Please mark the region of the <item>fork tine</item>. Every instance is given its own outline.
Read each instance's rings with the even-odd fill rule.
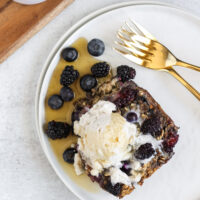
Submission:
[[[145,57],[147,55],[143,52],[138,50],[127,42],[125,41],[124,40],[122,44],[122,42],[115,41],[115,43],[123,48],[124,48],[129,51],[133,53],[135,56],[140,57],[138,56],[142,57]]]
[[[124,51],[117,48],[114,48],[114,50],[115,50],[119,53],[121,54],[126,58],[139,65],[143,65],[142,64],[144,61],[141,59],[129,53]]]
[[[123,28],[120,28],[122,29],[119,29],[118,33],[122,36],[124,37],[125,36],[129,38],[130,39],[132,39],[133,35],[134,36],[138,34],[135,34],[131,32],[130,33],[127,29]]]
[[[153,53],[149,50],[151,49],[141,45],[139,45],[136,43],[131,43],[131,48],[135,48],[139,51],[147,55],[149,55],[153,56]]]
[[[120,29],[117,34],[119,40],[120,38],[123,42],[123,40],[130,42],[132,42],[132,38],[135,34],[129,32],[125,29]],[[137,41],[134,42],[139,43]]]
[[[137,27],[138,30],[139,28],[140,32],[142,32],[143,35],[153,40],[157,41],[157,39],[151,34],[143,27],[135,21],[131,19],[130,20],[132,23],[133,24]]]
[[[121,28],[121,31],[125,33],[126,31],[127,34],[132,36],[133,35],[138,34],[133,31],[134,30],[129,29],[132,31],[128,31],[123,25]]]
[[[123,34],[122,35],[119,31],[117,34],[117,38],[121,41],[122,41],[130,46],[132,46],[136,48],[140,49],[144,51],[148,51],[149,49],[149,48],[136,41],[135,42],[124,37]]]
[[[128,40],[127,37],[125,37],[121,31],[118,31],[117,34],[117,38],[123,41],[123,40],[131,42],[130,37]]]
[[[123,42],[126,42],[129,46],[133,43],[135,43],[136,46],[134,47],[137,47],[137,44],[139,48],[140,46],[140,49],[147,50],[148,48],[140,44],[140,43],[136,41],[134,42],[135,41],[131,40],[131,38],[127,39],[128,38],[124,36],[124,34],[119,31],[118,30],[117,37],[118,39]]]
[[[140,44],[140,43],[133,42],[129,42],[131,46],[132,46],[141,50],[146,51],[148,52],[149,48],[145,46]]]
[[[149,55],[153,55],[151,53],[147,52],[139,51],[135,48],[131,46],[126,45],[124,42],[121,42],[115,41],[115,45],[116,44],[120,47],[122,48],[120,49],[124,49],[127,54],[132,54],[130,55],[138,58],[139,58],[144,61],[151,61],[151,58],[150,60]]]
[[[127,21],[125,23],[127,26],[134,34],[139,34],[140,36],[141,33],[142,32],[138,33],[138,30],[134,29]]]
[[[130,42],[132,40],[137,43],[139,42],[145,44],[143,45],[147,45],[151,44],[151,39],[148,38],[137,34],[131,33],[125,29],[121,29],[118,31],[118,35],[122,36],[120,37],[124,39],[129,38]],[[124,37],[125,35],[126,37]]]
[[[148,46],[149,45],[151,44],[151,39],[144,37],[140,35],[135,35],[131,37],[132,40],[138,42],[140,42]]]

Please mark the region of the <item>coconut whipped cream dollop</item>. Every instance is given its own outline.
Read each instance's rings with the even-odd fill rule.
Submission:
[[[132,150],[132,146],[137,135],[137,128],[135,124],[127,122],[125,118],[118,113],[112,112],[116,110],[116,106],[112,102],[106,101],[99,101],[85,114],[80,118],[80,121],[75,121],[74,126],[74,131],[76,135],[81,136],[78,140],[78,150],[86,165],[88,165],[92,168],[91,173],[94,176],[98,176],[105,168],[110,170],[111,181],[114,183],[118,181],[130,185],[132,181],[130,179],[125,173],[121,172],[120,168],[122,167],[122,161],[132,159],[133,155]],[[76,171],[79,171],[77,166],[78,162],[75,162],[75,167]]]

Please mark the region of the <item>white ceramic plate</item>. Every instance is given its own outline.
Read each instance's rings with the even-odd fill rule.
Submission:
[[[103,56],[98,58],[104,60],[110,63],[115,67],[121,64],[127,64],[136,68],[137,74],[135,81],[141,86],[147,89],[160,104],[166,112],[170,115],[177,125],[181,127],[180,132],[180,139],[175,150],[176,153],[172,160],[155,173],[151,178],[145,181],[143,187],[139,187],[130,195],[125,198],[127,200],[147,200],[151,199],[158,200],[200,200],[200,171],[200,102],[195,99],[187,90],[168,74],[163,72],[152,71],[135,65],[126,60],[114,52],[112,48],[116,32],[127,18],[132,18],[143,25],[145,27],[173,52],[180,58],[200,66],[200,20],[193,16],[179,9],[171,7],[167,5],[152,3],[132,2],[114,5],[100,10],[86,17],[74,26],[61,38],[52,51],[45,64],[38,86],[36,101],[36,123],[39,137],[44,151],[52,166],[60,178],[68,188],[82,200],[110,200],[115,198],[102,190],[96,193],[91,193],[78,186],[62,169],[53,153],[42,127],[45,122],[44,117],[44,101],[49,81],[51,77],[52,73],[58,62],[61,50],[75,41],[78,37],[84,37],[89,40],[93,38],[100,38],[105,42],[106,50]],[[200,73],[189,70],[181,70],[178,71],[200,91]]]

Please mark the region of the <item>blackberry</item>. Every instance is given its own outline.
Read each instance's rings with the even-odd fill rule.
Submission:
[[[126,87],[122,89],[119,93],[119,97],[113,102],[118,108],[122,108],[128,105],[132,102],[133,102],[137,94],[137,90],[133,89],[129,87]]]
[[[97,81],[95,77],[91,75],[86,75],[82,77],[80,81],[80,86],[84,91],[88,92],[95,87],[96,87],[97,83]]]
[[[71,128],[69,124],[61,122],[51,121],[48,124],[48,125],[46,133],[48,137],[54,140],[57,139],[65,138],[69,135],[70,131]]]
[[[141,126],[141,133],[142,131],[144,135],[145,134],[149,133],[153,136],[156,137],[157,135],[158,133],[158,135],[161,134],[161,124],[160,117],[158,116],[154,116],[156,115],[152,116],[152,117],[145,120]]]
[[[72,147],[68,148],[64,151],[63,156],[64,161],[70,164],[73,164],[74,162],[74,157],[77,152],[78,151],[74,148],[70,148]]]
[[[143,160],[151,157],[155,152],[155,150],[153,148],[151,143],[147,143],[142,145],[135,151],[135,152],[134,154],[137,159]]]
[[[101,62],[94,64],[91,69],[92,74],[96,77],[99,78],[107,76],[109,74],[110,66],[105,62]]]
[[[71,62],[75,61],[76,60],[78,56],[78,52],[75,48],[71,47],[66,47],[68,48],[63,49],[61,53],[62,58],[66,61]]]
[[[57,95],[53,95],[48,99],[48,103],[49,107],[53,109],[54,110],[56,110],[62,107],[64,102],[63,101],[61,97],[62,96]]]
[[[122,184],[120,183],[118,183],[113,186],[111,182],[109,181],[104,185],[104,189],[109,192],[115,196],[119,196],[121,192],[122,188]]]
[[[60,94],[63,100],[67,102],[73,100],[74,96],[74,94],[73,90],[69,87],[66,87],[66,86],[62,88],[61,87]]]
[[[60,84],[64,86],[68,86],[74,82],[79,76],[79,72],[76,70],[74,70],[73,66],[66,66],[61,75],[60,82]]]
[[[98,39],[92,39],[88,44],[87,49],[88,47],[88,52],[93,56],[98,56],[102,55],[105,49],[105,45],[104,45],[103,41],[102,41]]]
[[[121,81],[124,82],[134,78],[136,74],[136,73],[135,69],[132,68],[126,65],[122,65],[118,67],[117,68],[117,75],[120,79],[121,77]]]

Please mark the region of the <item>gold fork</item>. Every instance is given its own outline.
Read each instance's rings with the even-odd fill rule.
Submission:
[[[114,41],[121,48],[113,48],[120,53],[128,59],[137,64],[148,68],[158,70],[165,71],[169,73],[173,76],[180,82],[200,101],[200,93],[194,88],[175,71],[172,66],[177,65],[198,71],[200,72],[200,67],[189,64],[178,59],[163,45],[157,41],[157,39],[153,36],[139,24],[130,20],[129,24],[127,21],[125,24],[117,33],[118,41]]]

